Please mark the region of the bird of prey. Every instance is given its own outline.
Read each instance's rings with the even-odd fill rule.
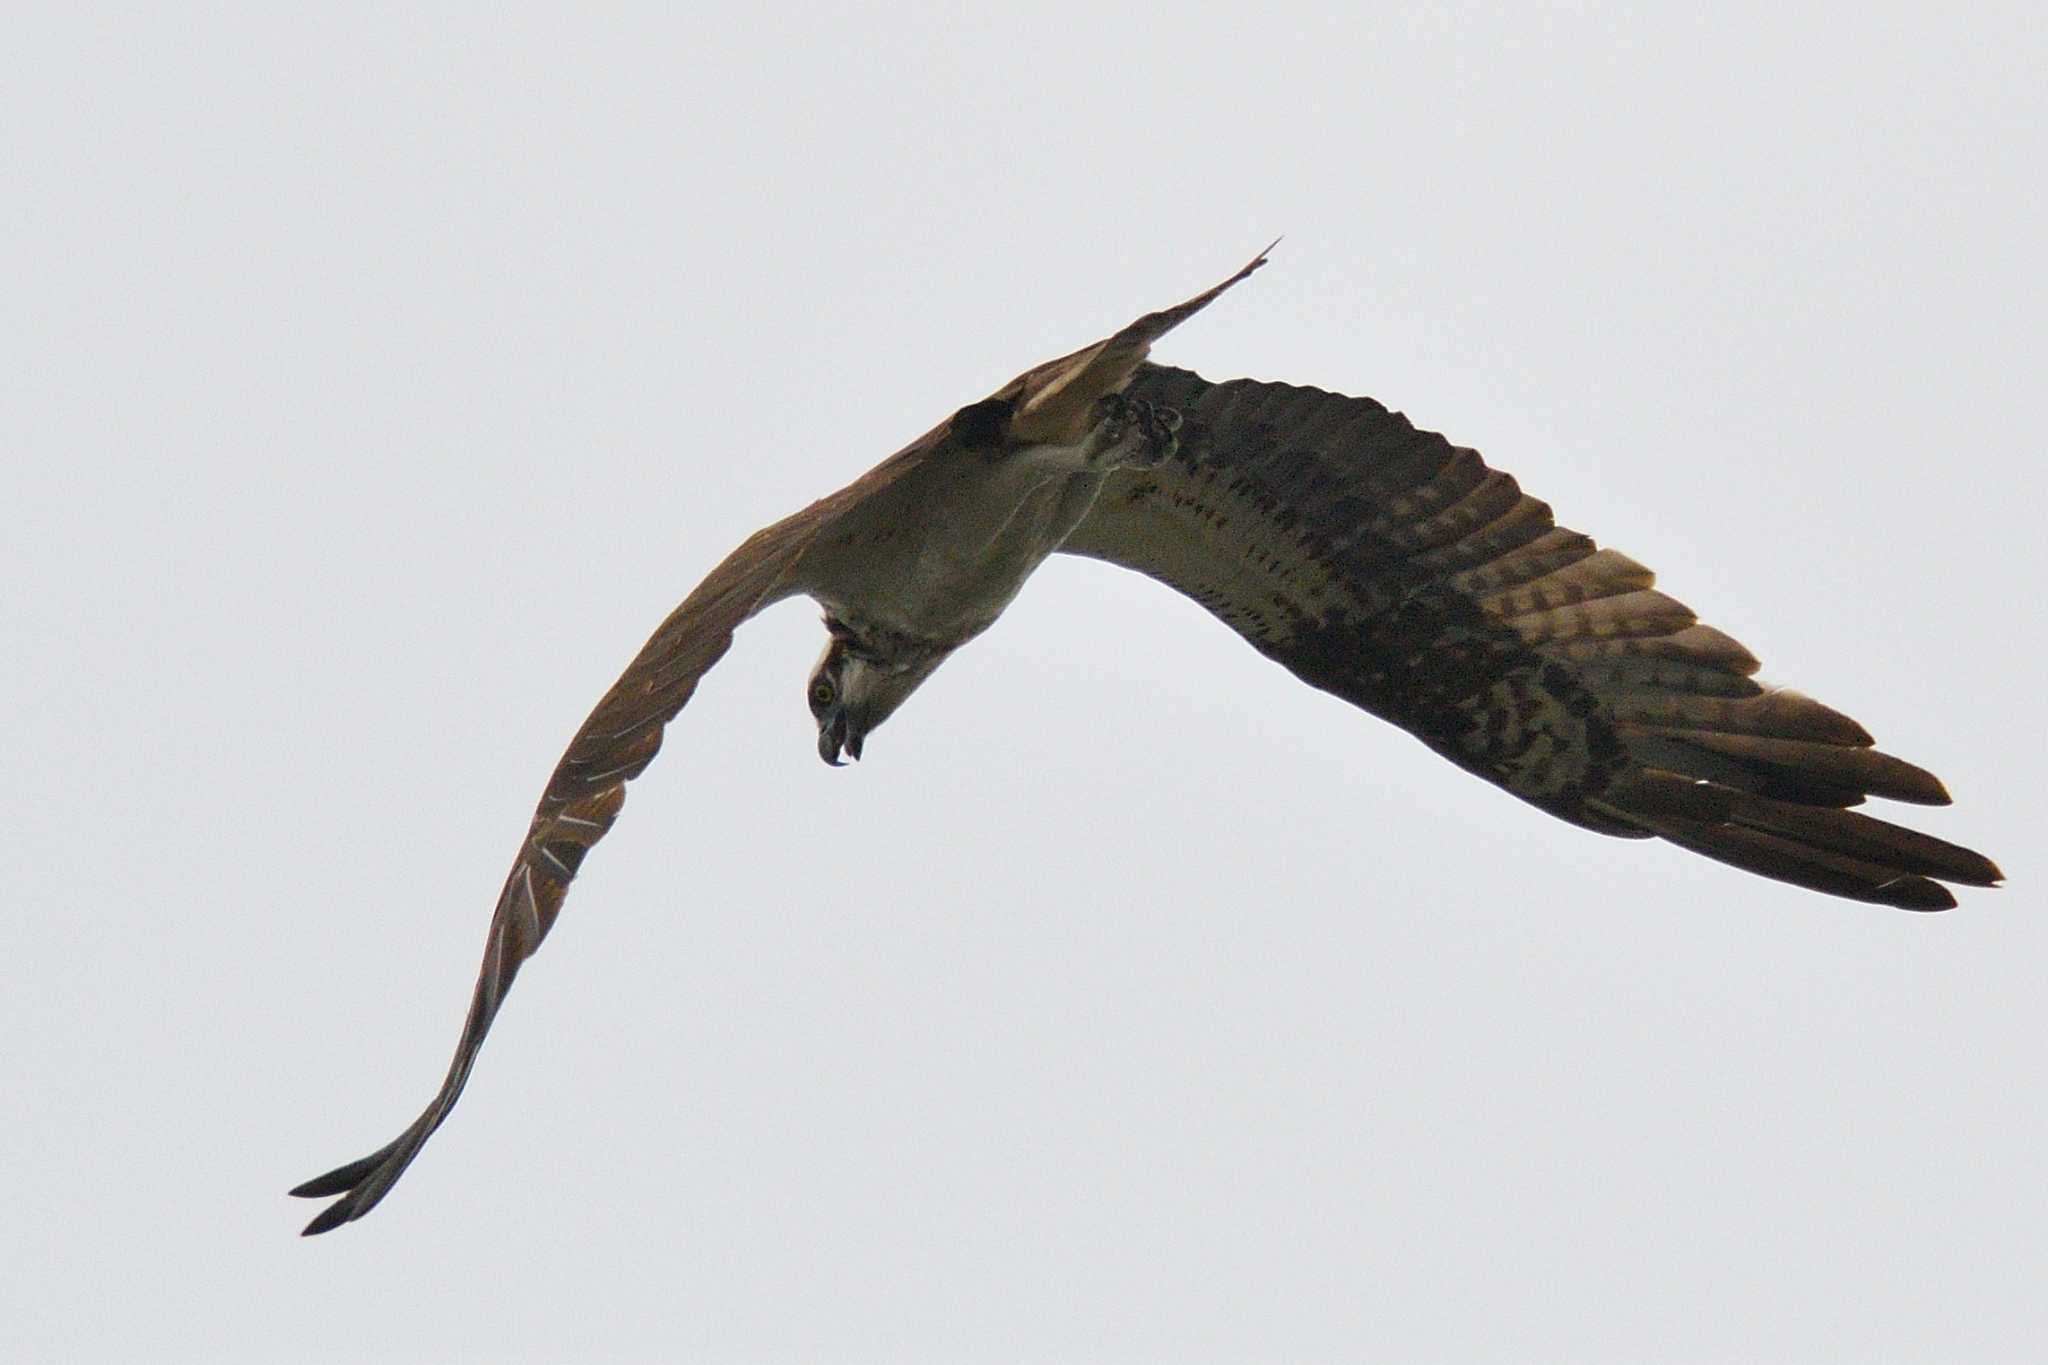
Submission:
[[[1371,400],[1248,378],[1219,383],[1147,360],[1151,345],[1265,263],[1265,252],[1219,285],[1022,375],[956,412],[855,482],[749,537],[659,627],[577,731],[549,780],[499,896],[469,1011],[447,1076],[426,1110],[389,1145],[291,1191],[335,1200],[304,1229],[316,1235],[363,1216],[382,1200],[456,1102],[508,987],[554,924],[579,865],[620,814],[626,785],[654,759],[665,730],[748,617],[798,593],[822,605],[827,642],[805,685],[821,759],[859,758],[868,739],[953,652],[990,627],[1048,554],[1076,553],[1146,573],[1187,594],[1299,679],[1402,727],[1447,759],[1557,817],[1608,835],[1660,838],[1741,869],[1831,895],[1918,911],[1955,905],[1943,882],[1990,887],[2002,874],[1977,852],[1852,810],[1871,795],[1930,805],[1950,800],[1933,774],[1880,751],[1857,721],[1799,693],[1759,685],[1751,653],[1655,587],[1648,568],[1554,522],[1550,509],[1480,457]]]

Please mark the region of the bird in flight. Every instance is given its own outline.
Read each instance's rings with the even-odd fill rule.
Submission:
[[[1219,383],[1147,360],[1151,345],[1265,263],[1264,253],[1219,285],[1022,375],[955,413],[853,483],[747,538],[665,619],[576,733],[549,780],[495,906],[478,980],[450,1069],[427,1109],[388,1146],[293,1189],[299,1197],[338,1197],[304,1229],[316,1235],[363,1216],[383,1199],[457,1101],[508,988],[553,925],[581,862],[619,816],[627,783],[651,763],[671,722],[747,618],[800,593],[822,606],[827,642],[805,685],[822,760],[840,766],[959,648],[992,625],[1039,565],[1055,551],[1092,557],[1151,575],[1188,595],[1297,677],[1399,726],[1454,763],[1561,819],[1608,835],[1665,840],[1743,870],[1840,897],[1919,911],[1953,907],[1945,882],[1991,887],[2002,873],[1980,853],[1852,810],[1871,795],[1932,806],[1950,799],[1933,774],[1880,751],[1857,721],[1806,696],[1756,683],[1757,659],[1655,586],[1649,569],[1553,521],[1550,508],[1480,457],[1371,400],[1248,378]]]

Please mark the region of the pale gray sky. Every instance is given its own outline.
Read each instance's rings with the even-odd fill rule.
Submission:
[[[1761,6],[1646,19],[1637,7],[1210,7],[1169,18],[1090,3],[997,20],[905,5],[742,12],[66,5],[13,14],[0,67],[1,422],[11,506],[0,551],[13,939],[0,1011],[0,1163],[12,1186],[0,1247],[0,1357],[22,1359],[2017,1360],[2048,1342],[2048,922],[2036,876],[2041,794],[2044,37],[2034,7]],[[510,1001],[463,1105],[386,1205],[314,1243],[287,1186],[386,1141],[432,1092],[453,1042],[496,888],[559,747],[651,627],[727,549],[1025,367],[1211,283],[1280,231],[1274,264],[1161,346],[1164,361],[1369,393],[1484,453],[1807,689],[1948,779],[1957,806],[1908,818],[1999,857],[2014,882],[1934,918],[1849,905],[1555,823],[1285,674],[1168,590],[1088,561],[1056,561],[843,772],[818,764],[801,690],[820,632],[801,603],[758,620],[697,695]]]

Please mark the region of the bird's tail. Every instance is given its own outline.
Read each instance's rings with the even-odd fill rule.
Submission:
[[[1025,377],[1009,432],[1013,440],[1064,444],[1079,439],[1094,417],[1095,405],[1106,395],[1119,391],[1148,354],[1150,345],[1264,264],[1277,239],[1231,277],[1178,305],[1146,314],[1103,341],[1036,368]]]

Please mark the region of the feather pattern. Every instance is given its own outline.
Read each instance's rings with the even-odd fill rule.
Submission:
[[[1396,723],[1454,762],[1560,817],[1607,834],[1660,838],[1746,870],[1836,895],[1918,910],[1954,904],[1940,881],[1990,886],[2000,874],[1982,855],[1847,809],[1869,795],[1939,805],[1949,797],[1931,773],[1875,749],[1870,734],[1849,717],[1799,693],[1757,684],[1755,657],[1656,586],[1648,568],[1554,522],[1549,508],[1479,457],[1370,400],[1251,379],[1213,384],[1187,371],[1145,364],[1125,393],[1182,411],[1180,450],[1161,467],[1117,473],[1063,548],[1147,573],[1188,594],[1302,679]]]

